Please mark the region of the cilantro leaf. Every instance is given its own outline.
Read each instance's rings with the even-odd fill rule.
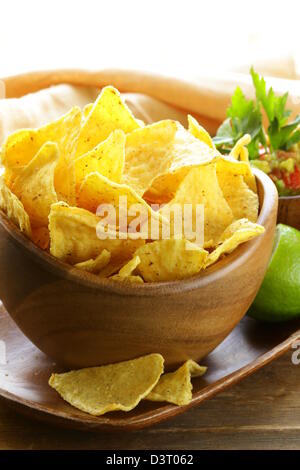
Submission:
[[[252,78],[253,84],[255,88],[257,101],[262,105],[267,115],[270,125],[277,118],[280,127],[286,124],[288,118],[291,113],[291,110],[285,110],[286,102],[287,102],[288,92],[281,96],[276,96],[272,87],[271,87],[267,94],[265,78],[259,76],[259,74],[254,71],[253,66],[250,71]]]
[[[252,140],[248,147],[250,160],[258,157],[259,139],[262,133],[262,116],[259,107],[255,104],[253,100],[247,100],[244,95],[241,89],[237,87],[232,97],[231,104],[227,111],[228,118],[222,123],[217,132],[216,136],[213,140],[216,146],[224,151],[226,151],[228,147],[232,148],[234,145],[244,134],[249,133]]]
[[[224,145],[231,148],[233,147],[235,143],[235,139],[232,127],[230,118],[228,118],[221,124],[217,131],[217,132],[216,136],[212,138],[214,143],[217,147],[223,147]],[[226,148],[222,150],[226,150]]]
[[[254,104],[252,100],[247,100],[244,95],[240,87],[237,87],[232,97],[231,101],[231,105],[227,110],[227,116],[233,118],[238,118],[242,120],[243,119],[251,113]]]
[[[292,111],[285,109],[288,96],[288,92],[281,96],[276,96],[272,88],[272,86],[267,93],[266,87],[266,83],[263,77],[261,77],[251,68],[251,74],[256,93],[257,102],[261,104],[265,111],[269,121],[268,132],[270,143],[271,151],[275,151],[279,149],[287,150],[291,148],[292,145],[300,141],[300,132],[296,131],[297,128],[300,124],[300,115],[297,116],[294,121],[287,124],[288,117],[289,117]]]
[[[300,129],[299,129],[294,132],[293,132],[291,136],[286,144],[286,150],[288,151],[294,145],[300,142]]]
[[[281,127],[276,117],[269,126],[268,131],[269,136],[271,145],[273,149],[279,149],[288,150],[292,145],[300,140],[300,130],[295,131],[300,124],[300,114],[295,119],[295,120],[286,125]]]
[[[262,77],[251,68],[250,72],[251,74],[256,94],[256,100],[247,100],[241,89],[237,87],[232,97],[231,104],[227,110],[227,118],[220,126],[213,140],[218,149],[226,153],[228,153],[242,136],[247,133],[251,135],[251,141],[248,146],[249,158],[254,159],[259,157],[260,146],[263,146],[267,152],[275,152],[280,149],[288,151],[292,146],[300,141],[300,114],[293,121],[288,123],[288,118],[292,112],[286,108],[288,92],[281,96],[276,96],[272,88],[267,90],[265,79]],[[262,117],[261,108],[263,108],[267,116],[269,123],[266,135],[262,122]]]

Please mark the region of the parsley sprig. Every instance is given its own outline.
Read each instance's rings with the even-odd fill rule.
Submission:
[[[241,89],[237,87],[232,97],[231,104],[227,111],[227,118],[220,126],[214,139],[215,145],[225,153],[229,152],[238,140],[246,133],[250,134],[252,139],[248,146],[249,156],[251,160],[259,157],[259,150],[260,146],[266,148],[268,146],[271,153],[281,149],[288,151],[292,146],[300,141],[300,114],[293,121],[288,123],[288,119],[291,113],[286,107],[288,92],[281,96],[276,96],[272,87],[267,91],[265,79],[261,77],[251,67],[250,71],[256,94],[256,100],[246,99]],[[266,132],[263,126],[262,110],[263,108],[268,119],[268,126]]]

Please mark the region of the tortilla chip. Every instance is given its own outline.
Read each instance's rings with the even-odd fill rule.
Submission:
[[[248,150],[246,146],[251,142],[251,137],[249,134],[245,134],[242,138],[240,138],[231,151],[228,158],[232,158],[238,161],[242,164],[248,164],[249,170],[248,172],[244,174],[244,178],[246,183],[253,192],[257,193],[256,179],[252,172],[249,162],[249,154]]]
[[[75,175],[72,166],[72,160],[76,147],[77,138],[79,134],[82,115],[80,108],[74,107],[66,114],[57,120],[50,123],[38,129],[26,129],[17,131],[9,136],[2,150],[2,162],[5,167],[11,171],[9,181],[13,179],[11,173],[16,177],[21,169],[25,167],[34,157],[45,143],[50,141],[58,144],[60,154],[60,158],[55,171],[55,187],[60,199],[70,202],[74,202],[75,194]]]
[[[30,238],[31,236],[31,226],[29,216],[26,212],[21,202],[16,195],[12,193],[5,183],[2,176],[0,179],[0,209],[5,212],[7,216],[20,230]]]
[[[210,148],[215,149],[215,146],[208,132],[199,124],[195,118],[190,115],[188,115],[188,128],[190,133],[195,137],[209,146]]]
[[[49,381],[49,385],[57,391],[62,397],[62,398],[73,406],[85,412],[95,416],[99,416],[111,411],[118,410],[129,411],[136,407],[143,398],[145,398],[157,383],[164,369],[164,358],[159,354],[149,354],[149,355],[132,360],[115,364],[98,367],[88,368],[61,374],[52,374]]]
[[[204,213],[204,246],[209,242],[214,246],[225,229],[233,220],[233,215],[231,209],[226,201],[219,185],[216,173],[216,163],[200,166],[190,169],[187,175],[183,180],[179,187],[175,196],[170,202],[159,211],[166,218],[173,204],[179,204],[182,208],[182,213],[184,213],[184,204],[192,204],[193,210],[193,230],[196,230],[196,205],[203,205]]]
[[[102,239],[98,237],[107,235],[99,224],[100,218],[84,209],[74,207],[70,207],[62,203],[58,203],[52,205],[49,217],[50,243],[50,253],[54,256],[63,261],[74,264],[96,258],[104,249],[110,252],[112,262],[117,262],[123,264],[131,258],[136,249],[144,243],[144,240],[118,239],[118,233],[108,234],[116,238]]]
[[[76,159],[75,164],[75,168],[76,186],[78,190],[86,176],[93,172],[98,172],[112,181],[120,183],[123,171],[125,155],[125,136],[124,132],[120,130],[116,130],[111,133],[107,139],[99,144],[89,152]]]
[[[119,229],[125,233],[134,219],[138,218],[138,224],[140,227],[140,231],[145,230],[144,238],[150,238],[151,228],[151,223],[155,221],[161,225],[164,221],[163,217],[159,212],[155,212],[132,188],[124,184],[114,183],[98,173],[91,173],[84,180],[79,190],[78,199],[78,206],[86,209],[96,214],[97,208],[99,213],[99,206],[103,204],[103,210],[106,215],[105,205],[109,204],[113,210],[113,214],[108,217],[115,230]],[[136,227],[136,233],[139,227]],[[132,226],[132,234],[134,228]]]
[[[111,86],[108,86],[103,89],[86,118],[80,132],[77,146],[76,157],[80,156],[87,153],[97,145],[108,137],[112,131],[119,129],[127,133],[139,128],[140,125],[122,99],[120,94],[116,89]]]
[[[232,157],[223,157],[215,148],[208,145],[187,131],[177,121],[165,120],[146,126],[127,135],[125,163],[123,178],[124,182],[135,189],[138,194],[143,196],[147,201],[161,203],[170,201],[175,195],[178,187],[191,168],[203,165],[214,161],[220,169],[224,166],[235,174],[252,174],[248,162],[241,162]]]
[[[18,176],[14,181],[12,189],[22,203],[30,218],[32,227],[48,226],[48,218],[52,204],[58,201],[56,192],[54,186],[54,177],[55,169],[59,159],[59,152],[57,144],[49,142],[42,146],[34,158],[24,167],[18,172]]]
[[[136,256],[129,261],[126,265],[122,267],[118,273],[110,278],[111,279],[124,282],[140,283],[144,283],[143,279],[139,276],[133,274],[136,268],[140,263],[140,257]]]
[[[134,256],[119,272],[119,276],[123,277],[127,277],[131,275],[139,264],[140,264],[140,259],[138,256]]]
[[[44,250],[48,250],[49,249],[50,241],[50,236],[48,227],[43,226],[45,227],[34,227],[32,230],[32,234],[31,238],[34,243],[42,249]]]
[[[94,105],[94,103],[88,103],[88,104],[84,106],[83,111],[82,111],[84,119],[88,119],[87,118],[91,111]]]
[[[136,268],[138,273],[140,273],[144,280],[149,282],[168,281],[183,279],[197,274],[203,267],[206,261],[208,253],[194,244],[184,239],[168,239],[164,240],[158,240],[154,242],[148,243],[137,249],[134,256],[140,257],[140,262]]]
[[[251,222],[246,219],[241,219],[234,222],[228,227],[226,229],[220,238],[218,244],[217,248],[212,252],[209,255],[206,262],[206,267],[214,263],[224,254],[230,253],[240,244],[250,240],[255,237],[261,234],[265,231],[264,227],[258,224]]]
[[[105,249],[94,259],[90,259],[86,261],[79,263],[75,264],[75,267],[91,273],[97,274],[98,273],[106,266],[109,264],[111,258],[111,254]]]
[[[158,383],[146,398],[148,400],[158,402],[164,401],[178,405],[186,405],[190,403],[192,399],[192,390],[193,388],[191,378],[201,376],[206,372],[207,368],[199,365],[192,360],[188,360],[178,369],[175,372],[163,374],[160,378]]]
[[[244,180],[243,176],[239,175],[235,175],[229,172],[225,171],[218,173],[218,180],[220,187],[227,202],[232,211],[233,215],[236,220],[245,218],[253,222],[257,220],[258,215],[259,203],[258,195],[250,189]]]
[[[248,152],[246,145],[248,145],[251,141],[251,137],[249,134],[245,134],[244,136],[239,139],[233,148],[230,153],[230,156],[236,159],[237,160],[245,161],[249,161],[249,157]]]
[[[139,195],[145,193],[145,197],[150,200],[163,202],[164,201],[169,201],[174,195],[178,186],[188,171],[191,166],[200,165],[213,160],[219,153],[194,137],[177,122],[169,120],[165,120],[145,127],[133,132],[127,136],[126,143],[126,151],[123,181],[134,188]]]
[[[6,168],[10,168],[17,171],[26,166],[37,153],[43,144],[50,141],[58,144],[60,151],[63,155],[70,154],[74,144],[74,139],[78,136],[81,120],[81,111],[79,107],[74,107],[69,112],[58,119],[38,129],[25,129],[19,130],[9,135],[2,149],[2,163]]]
[[[165,120],[146,126],[127,135],[126,142],[125,164],[123,178],[123,182],[133,187],[138,194],[142,196],[144,192],[149,186],[154,176],[168,168],[168,160],[171,157],[166,155],[166,149],[173,140],[177,130],[177,124],[175,121]]]
[[[194,164],[180,167],[171,173],[167,172],[158,176],[153,180],[149,189],[144,193],[143,198],[149,202],[156,203],[168,203],[175,195],[178,188],[191,169],[200,167],[209,163],[216,165],[217,173],[221,172],[224,170],[233,174],[244,175],[244,178],[250,188],[256,192],[256,182],[249,163],[238,161],[231,157],[221,155],[216,157],[213,159],[203,160],[202,163]]]

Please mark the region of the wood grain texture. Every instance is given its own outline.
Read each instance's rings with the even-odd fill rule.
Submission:
[[[277,219],[278,223],[282,223],[296,228],[300,231],[300,194],[299,196],[285,197],[280,197],[279,200],[278,211],[278,215]]]
[[[165,359],[166,370],[178,366],[188,359],[200,360],[216,347],[232,330],[242,318],[251,304],[260,286],[267,267],[272,247],[277,213],[277,191],[271,180],[262,172],[255,169],[260,199],[260,210],[258,222],[266,228],[264,233],[239,247],[223,259],[193,277],[178,281],[132,285],[119,283],[84,272],[54,258],[34,245],[10,222],[4,214],[0,215],[0,297],[8,312],[27,337],[42,351],[57,362],[69,368],[77,368],[101,365],[130,359],[154,352],[160,352]]]
[[[6,343],[7,363],[0,367],[0,395],[19,411],[31,417],[68,428],[90,431],[117,431],[121,429],[130,431],[151,426],[185,412],[191,407],[195,407],[255,372],[287,351],[296,340],[300,340],[300,321],[291,322],[281,325],[263,325],[250,318],[245,318],[241,322],[218,348],[205,358],[203,364],[207,366],[208,370],[205,376],[193,380],[193,398],[189,405],[180,407],[163,403],[154,403],[143,401],[131,413],[119,412],[109,413],[105,416],[95,417],[82,412],[64,402],[61,398],[48,384],[48,379],[53,371],[59,372],[63,370],[33,346],[18,329],[3,308],[0,308],[0,339]]]
[[[41,423],[18,414],[10,408],[6,402],[0,401],[0,449],[101,449],[110,450],[121,449],[125,450],[138,449],[260,449],[300,449],[300,365],[296,366],[291,363],[291,351],[234,387],[225,391],[195,409],[188,411],[183,415],[155,427],[128,433],[121,432],[111,433],[88,433],[64,429]]]

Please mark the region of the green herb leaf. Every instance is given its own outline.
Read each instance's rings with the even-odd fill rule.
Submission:
[[[300,139],[298,131],[295,132],[300,123],[300,116],[297,116],[295,120],[287,124],[287,120],[292,111],[285,109],[288,96],[288,92],[281,96],[276,96],[272,88],[271,87],[267,93],[266,87],[266,83],[263,77],[261,77],[251,68],[251,74],[256,93],[257,101],[261,103],[267,115],[269,121],[268,132],[271,150],[275,151],[280,149],[287,150],[294,144],[300,141]]]
[[[293,132],[291,136],[286,144],[286,149],[287,151],[291,149],[292,146],[300,142],[300,129],[299,129],[294,132]]]
[[[232,97],[231,104],[227,111],[227,118],[218,129],[216,137],[213,139],[216,146],[224,151],[228,150],[228,145],[231,149],[235,144],[244,134],[249,133],[251,136],[252,141],[248,147],[250,159],[257,158],[259,154],[258,153],[259,143],[258,139],[262,131],[262,116],[258,106],[251,100],[246,99],[241,89],[237,87]]]
[[[255,88],[257,101],[262,105],[267,115],[270,125],[277,118],[280,127],[287,123],[287,119],[292,112],[289,110],[285,110],[286,102],[287,102],[288,92],[281,96],[276,96],[271,86],[267,94],[266,87],[266,83],[264,78],[259,76],[259,74],[254,71],[253,66],[250,71],[252,78],[253,83]]]
[[[268,128],[269,138],[273,149],[280,149],[287,150],[294,144],[300,141],[299,131],[294,132],[300,124],[300,115],[298,115],[295,120],[284,126],[281,128],[278,121],[276,117]]]
[[[256,94],[256,100],[247,100],[241,89],[237,87],[232,97],[231,104],[227,110],[227,119],[222,123],[213,139],[216,146],[224,153],[228,153],[242,136],[247,133],[251,135],[251,142],[248,146],[249,158],[254,159],[258,158],[260,146],[263,146],[268,151],[274,152],[279,149],[288,150],[295,144],[300,143],[300,115],[297,116],[294,121],[287,123],[291,111],[286,109],[288,92],[281,96],[276,96],[272,87],[267,91],[265,79],[262,77],[251,68],[251,74]],[[262,122],[261,106],[264,109],[269,121],[267,133],[269,138],[267,146],[266,134]]]

